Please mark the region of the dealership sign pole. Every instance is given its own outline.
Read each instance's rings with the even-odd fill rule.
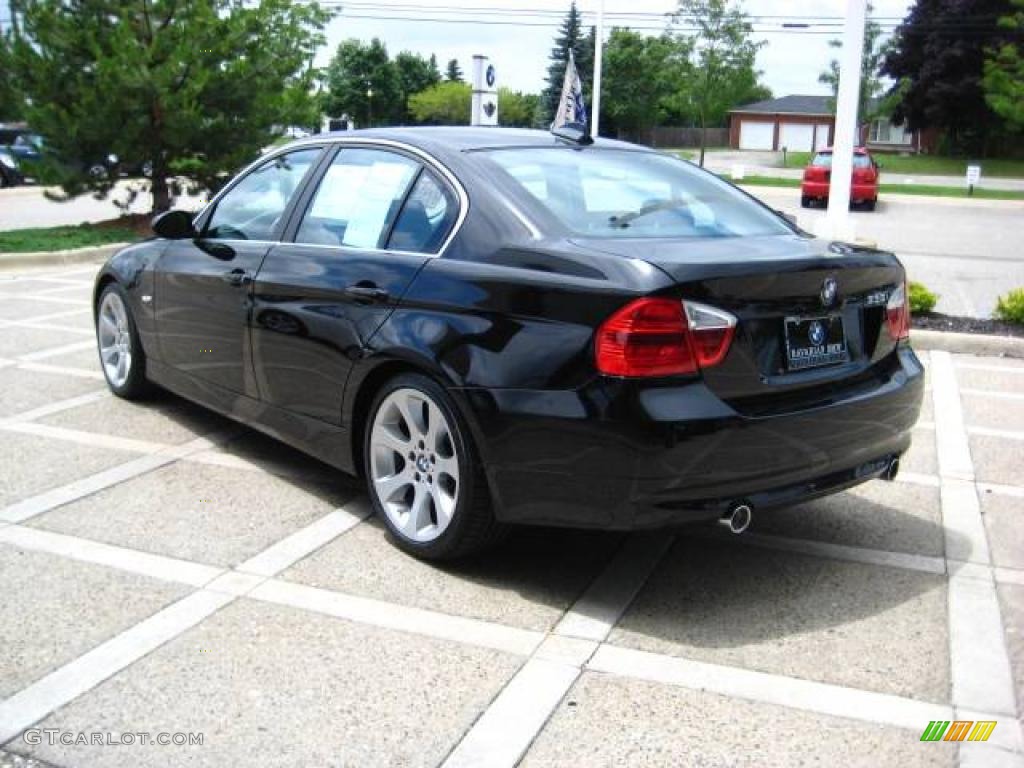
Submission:
[[[859,133],[858,101],[860,92],[866,4],[867,0],[848,0],[842,49],[837,102],[837,108],[827,218],[827,236],[833,239],[852,239],[853,234],[849,213],[855,133]]]
[[[601,97],[604,21],[604,0],[598,0],[598,7],[595,40],[594,65],[592,87],[592,104],[591,135],[595,137],[599,136],[599,126]]]

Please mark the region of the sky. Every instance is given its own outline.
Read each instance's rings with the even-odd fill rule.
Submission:
[[[527,92],[538,92],[544,85],[548,58],[558,26],[569,6],[569,0],[350,0],[327,28],[328,43],[317,57],[316,64],[326,66],[339,43],[347,38],[381,38],[392,56],[405,49],[427,56],[435,52],[442,70],[447,59],[457,58],[468,80],[473,54],[486,54],[497,69],[499,85]],[[768,42],[758,54],[758,66],[763,72],[762,80],[778,96],[790,94],[829,94],[828,87],[818,83],[818,77],[836,53],[828,47],[828,40],[841,32],[841,26],[815,27],[810,31],[782,32],[783,17],[799,17],[787,21],[820,19],[819,24],[841,25],[848,0],[744,0],[743,7],[755,20],[757,31],[754,38]],[[676,0],[605,0],[606,29],[613,25],[661,28],[664,16],[677,8]],[[874,16],[897,23],[907,12],[912,0],[873,0]],[[578,6],[589,24],[601,0],[578,0]],[[611,15],[617,12],[652,14],[648,16],[615,19]],[[482,19],[514,23],[485,25],[470,22]],[[498,10],[519,9],[518,15],[499,15]],[[425,8],[430,17],[441,21],[408,20],[425,17]],[[523,9],[544,13],[522,16]],[[580,73],[588,81],[591,73]]]

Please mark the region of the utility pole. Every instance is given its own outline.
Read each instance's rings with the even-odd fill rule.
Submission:
[[[855,133],[859,132],[858,119],[858,106],[860,89],[867,0],[847,0],[847,7],[839,76],[835,132],[833,147],[830,186],[825,232],[820,233],[831,239],[851,240],[854,234],[849,214],[853,157],[853,152],[856,142]]]
[[[594,66],[592,88],[592,104],[591,135],[596,138],[599,134],[599,128],[601,96],[603,45],[604,21],[604,0],[598,0],[598,8],[595,39]]]

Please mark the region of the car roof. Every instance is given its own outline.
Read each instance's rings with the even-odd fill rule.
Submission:
[[[466,152],[475,150],[518,147],[574,146],[572,142],[557,137],[548,131],[512,128],[473,126],[417,126],[405,127],[362,129],[351,131],[340,131],[318,134],[299,140],[305,142],[328,139],[346,139],[371,138],[401,142],[427,151],[441,149]],[[647,148],[626,142],[602,138],[597,138],[592,146],[636,150],[647,150]]]

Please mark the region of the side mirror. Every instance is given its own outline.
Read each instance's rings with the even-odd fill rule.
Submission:
[[[154,232],[160,237],[167,239],[194,239],[197,235],[193,225],[193,214],[179,210],[170,210],[156,216],[153,220],[151,225]]]

